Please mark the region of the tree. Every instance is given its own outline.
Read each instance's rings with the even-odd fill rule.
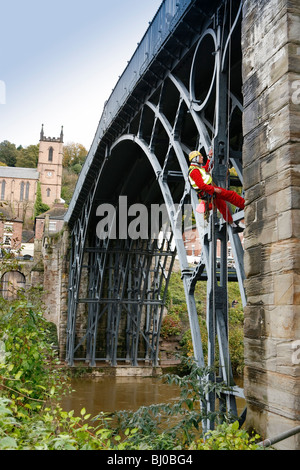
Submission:
[[[15,165],[16,167],[31,168],[36,168],[38,163],[39,150],[39,146],[38,144],[36,145],[30,145],[26,148],[25,149],[21,148],[17,157],[16,163]]]
[[[63,168],[62,175],[62,183],[61,196],[63,200],[64,200],[66,204],[69,204],[72,198],[77,181],[78,177],[78,175],[70,169],[66,168]]]
[[[15,145],[6,140],[4,140],[4,141],[0,143],[0,161],[8,166],[14,167],[19,153]]]
[[[42,202],[42,198],[40,182],[38,182],[37,187],[37,191],[35,204],[34,209],[34,217],[36,217],[41,214],[49,210],[50,208],[48,205]]]
[[[85,160],[87,155],[87,151],[83,145],[78,143],[70,143],[64,146],[63,155],[63,167],[66,168],[74,167],[75,165],[79,164],[82,166]]]

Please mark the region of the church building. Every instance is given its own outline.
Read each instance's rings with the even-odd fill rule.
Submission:
[[[38,164],[36,168],[25,168],[0,166],[0,204],[10,212],[12,218],[22,219],[26,226],[31,221],[33,224],[34,208],[39,184],[41,190],[42,202],[52,208],[55,202],[60,201],[61,194],[62,176],[63,142],[63,126],[59,138],[45,137],[43,124],[40,135]]]

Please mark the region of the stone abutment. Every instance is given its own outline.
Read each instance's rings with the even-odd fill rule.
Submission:
[[[277,0],[261,1],[245,0],[243,7],[242,43],[243,55],[244,135],[243,163],[244,167],[244,185],[246,201],[245,220],[245,256],[247,305],[245,311],[245,392],[248,405],[248,425],[253,427],[264,437],[271,437],[299,425],[300,415],[300,220],[300,132],[300,4],[298,0]],[[277,444],[278,449],[300,449],[300,434]]]

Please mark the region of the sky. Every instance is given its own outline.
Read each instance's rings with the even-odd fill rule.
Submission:
[[[105,103],[123,72],[161,4],[161,0],[0,0],[0,142],[7,140],[17,146],[26,146],[38,144],[42,123],[46,137],[59,137],[61,126],[64,126],[64,143],[79,143],[90,149]]]

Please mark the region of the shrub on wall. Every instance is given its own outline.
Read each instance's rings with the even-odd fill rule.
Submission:
[[[45,212],[49,210],[51,208],[46,204],[42,202],[41,186],[39,181],[37,184],[37,190],[36,199],[34,207],[34,217],[36,217]]]

